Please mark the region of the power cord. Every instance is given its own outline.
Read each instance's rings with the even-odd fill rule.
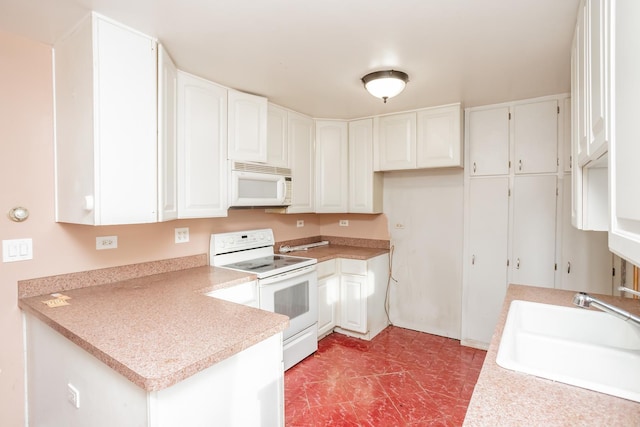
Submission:
[[[387,285],[385,296],[384,306],[389,325],[393,326],[393,323],[391,321],[389,312],[390,306],[389,307],[390,288],[390,284],[392,280],[396,283],[399,282],[394,278],[392,274],[393,266],[393,257],[395,246],[391,245],[389,253],[389,265]]]

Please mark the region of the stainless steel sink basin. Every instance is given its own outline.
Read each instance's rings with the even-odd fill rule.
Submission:
[[[640,328],[603,312],[515,300],[511,303],[498,351],[497,363],[504,368],[640,402]]]

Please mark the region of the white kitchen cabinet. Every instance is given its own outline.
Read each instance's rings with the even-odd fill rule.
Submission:
[[[287,209],[287,213],[311,213],[315,211],[315,155],[314,132],[314,123],[312,118],[300,114],[289,111],[288,116],[288,139],[289,155],[292,174],[292,203]]]
[[[228,94],[228,158],[232,160],[255,162],[267,162],[268,155],[267,144],[267,118],[268,102],[266,98],[229,89]]]
[[[338,266],[339,260],[333,259],[316,264],[316,268],[318,279],[318,340],[332,332],[338,323],[338,311],[340,299],[340,278],[338,270]]]
[[[177,153],[177,68],[163,46],[158,44],[158,171],[158,221],[166,221],[176,219],[178,215]]]
[[[467,110],[467,130],[469,150],[468,166],[471,176],[500,175],[508,174],[510,170],[510,152],[509,148],[510,122],[510,112],[507,106],[484,108]]]
[[[536,176],[515,176],[513,190],[513,231],[511,235],[512,241],[511,283],[552,288],[555,286],[556,252],[556,229],[557,177],[553,175],[540,175]]]
[[[204,79],[179,71],[178,76],[178,127],[178,190],[179,198],[178,217],[183,218],[199,218],[227,216],[228,201],[227,196],[227,162],[226,158],[227,140],[227,89]]]
[[[269,102],[267,113],[267,163],[272,166],[290,168],[289,159],[288,119],[288,111],[285,109],[270,103]]]
[[[600,231],[587,231],[579,230],[571,225],[571,174],[565,174],[563,182],[563,201],[561,222],[562,238],[562,247],[559,267],[561,275],[559,288],[569,290],[612,295],[612,278],[613,258],[608,249],[607,233]]]
[[[94,13],[81,21],[70,34],[54,45],[55,56],[56,162],[56,221],[94,225],[145,223],[156,222],[158,217],[157,64],[157,45],[154,39]]]
[[[377,118],[377,137],[374,149],[375,156],[374,160],[375,170],[382,171],[462,166],[462,160],[461,107],[459,103],[443,106],[424,109],[418,111],[384,116]]]
[[[424,109],[417,112],[416,168],[455,167],[462,167],[462,113],[460,103],[454,105]]]
[[[377,118],[378,135],[374,151],[376,171],[398,170],[415,168],[416,148],[416,139],[417,117],[415,113],[403,113],[384,116]]]
[[[640,265],[640,199],[638,195],[638,183],[640,183],[640,168],[637,163],[640,158],[640,130],[637,117],[637,104],[640,97],[640,31],[638,24],[640,20],[640,2],[632,1],[617,1],[612,3],[611,14],[613,19],[611,49],[611,107],[608,111],[612,125],[609,149],[609,163],[610,195],[609,203],[610,213],[609,246],[614,253],[636,265]]]
[[[608,94],[606,77],[608,66],[608,30],[609,22],[608,17],[610,0],[586,0],[586,11],[588,11],[587,30],[588,43],[587,70],[588,81],[587,104],[589,137],[587,143],[587,154],[589,159],[596,159],[607,151],[609,140],[609,124],[606,117],[607,111],[607,98]]]
[[[608,117],[610,60],[609,32],[612,27],[609,10],[609,2],[602,0],[586,0],[580,4],[572,49],[572,155],[575,165],[572,171],[573,193],[572,224],[579,229],[603,231],[609,228],[607,163],[608,159],[607,153],[610,137],[610,121]]]
[[[557,173],[559,163],[558,152],[558,116],[560,112],[557,99],[549,99],[532,102],[518,103],[513,107],[514,157],[514,169],[516,174],[541,173]]]
[[[349,182],[348,201],[348,213],[382,213],[382,205],[383,177],[381,173],[374,173],[373,168],[373,119],[364,119],[348,122],[348,158],[349,162],[348,169]]]
[[[463,289],[463,299],[461,339],[464,344],[485,348],[491,340],[503,302],[508,283],[508,279],[509,176],[471,179],[468,184],[467,225],[467,232],[465,256],[465,277]]]
[[[389,272],[389,262],[387,253],[367,260],[347,259],[343,258],[339,260],[340,282],[340,304],[338,326],[334,329],[338,332],[363,339],[370,340],[383,330],[389,324],[385,309],[385,298]]]
[[[160,427],[221,425],[231,427],[262,426],[284,426],[284,383],[282,334],[278,333],[169,387],[153,391],[145,390],[111,368],[32,315],[26,313],[24,325],[26,344],[25,358],[28,386],[28,415],[31,426],[87,426],[98,427],[129,426]],[[67,391],[70,384],[79,391],[79,407],[68,403]]]
[[[316,198],[315,209],[317,213],[343,213],[348,211],[348,185],[349,181],[348,172],[348,122],[319,120],[315,122],[316,134],[315,159],[316,171]]]

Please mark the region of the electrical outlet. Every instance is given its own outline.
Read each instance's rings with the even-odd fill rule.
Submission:
[[[73,386],[72,384],[68,383],[67,386],[67,401],[77,409],[79,409],[80,405],[80,397],[78,389]]]
[[[349,226],[349,221],[347,220],[339,220],[339,226]]]
[[[303,227],[304,227],[304,220],[297,220],[296,225],[298,228]]]
[[[189,242],[189,228],[187,227],[183,227],[181,228],[175,228],[175,243],[184,243]]]
[[[100,237],[96,237],[96,249],[99,250],[113,249],[117,248],[117,236],[102,236]]]

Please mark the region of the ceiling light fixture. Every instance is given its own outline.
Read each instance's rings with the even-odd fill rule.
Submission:
[[[401,71],[393,70],[384,70],[370,73],[361,78],[367,91],[374,96],[383,99],[384,103],[389,99],[401,93],[409,80],[409,75]]]

